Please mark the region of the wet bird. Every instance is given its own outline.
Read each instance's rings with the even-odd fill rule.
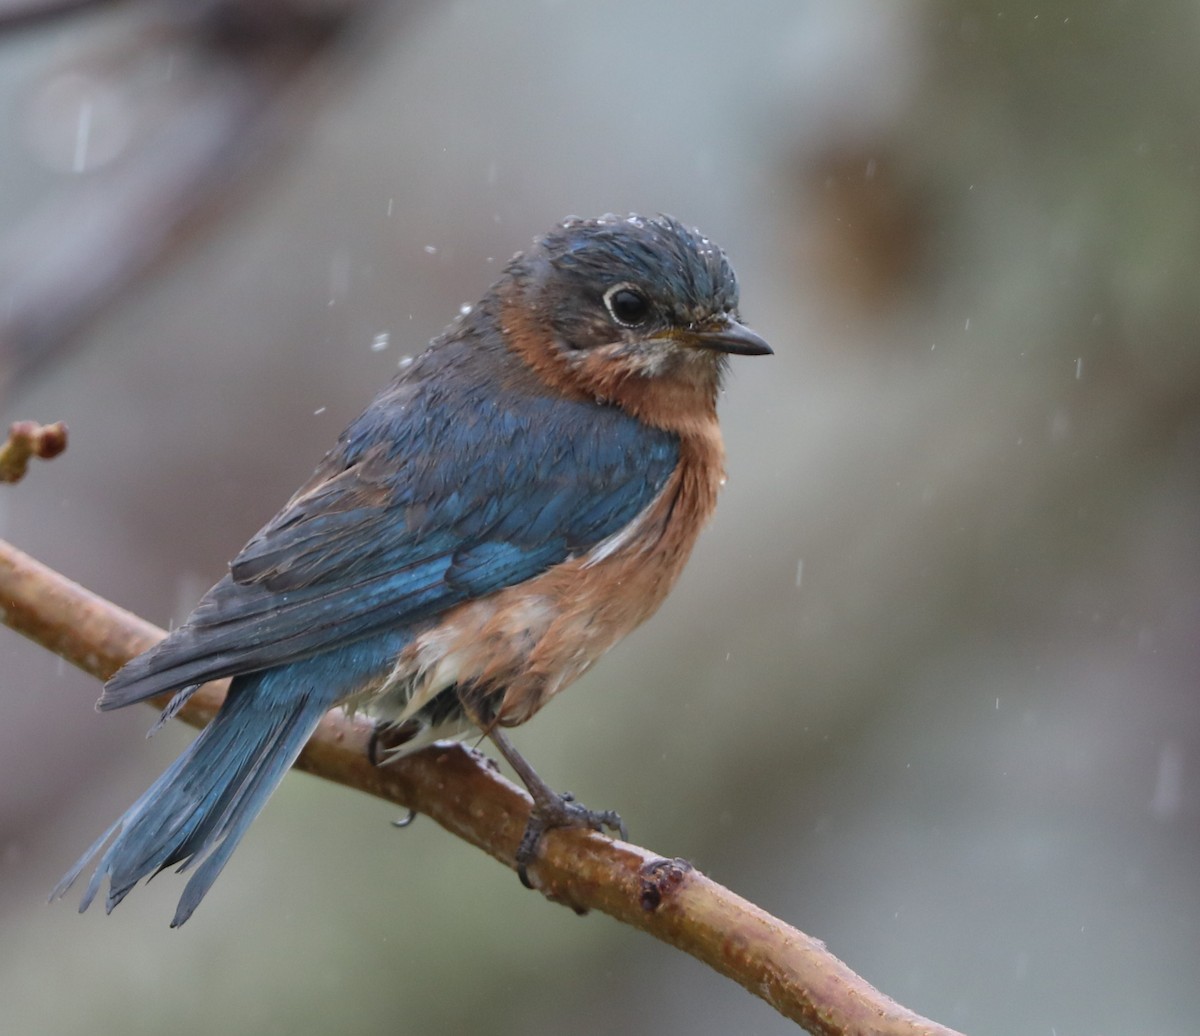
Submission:
[[[107,875],[109,911],[141,880],[173,865],[193,869],[171,926],[191,915],[327,710],[339,705],[367,711],[407,753],[444,737],[485,732],[526,783],[535,805],[517,857],[523,879],[544,829],[561,825],[619,826],[615,813],[594,813],[547,787],[509,742],[503,730],[523,723],[657,609],[676,580],[725,479],[716,403],[729,354],[770,354],[770,347],[738,319],[738,281],[719,246],[668,216],[567,219],[512,260],[478,305],[461,315],[352,422],[310,478],[235,559],[183,625],[108,680],[97,708],[106,711],[174,690],[165,720],[205,681],[232,676],[227,698],[213,720],[170,767],[84,855],[53,892],[61,896],[97,854],[101,854],[79,908],[86,910]]]

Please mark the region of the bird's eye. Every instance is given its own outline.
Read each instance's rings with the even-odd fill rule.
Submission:
[[[608,290],[604,297],[605,304],[613,318],[619,323],[628,327],[635,327],[643,323],[650,315],[650,303],[640,291],[626,285],[619,285]]]

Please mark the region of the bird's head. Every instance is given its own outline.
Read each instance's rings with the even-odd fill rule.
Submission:
[[[547,382],[557,388],[614,403],[655,424],[672,425],[696,411],[712,412],[728,354],[763,355],[772,351],[764,340],[739,322],[737,278],[720,247],[670,217],[608,216],[597,219],[567,219],[510,263],[501,317],[509,341]]]

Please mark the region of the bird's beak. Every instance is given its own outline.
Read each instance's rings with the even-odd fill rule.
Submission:
[[[763,338],[736,320],[729,319],[714,327],[694,332],[691,337],[691,344],[697,347],[723,353],[753,356],[773,354],[773,350]]]

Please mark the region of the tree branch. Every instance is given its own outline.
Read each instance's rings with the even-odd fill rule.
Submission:
[[[576,828],[548,831],[531,876],[544,895],[581,913],[594,908],[688,953],[737,982],[818,1036],[959,1036],[951,1030],[917,1015],[878,992],[815,940],[705,877],[685,861],[664,858],[636,846]],[[443,827],[510,867],[532,805],[526,794],[502,777],[482,754],[456,744],[440,744],[380,768],[367,757],[373,727],[335,711],[326,716],[296,764],[298,768],[425,814]],[[129,659],[165,636],[158,628],[93,594],[0,540],[0,616],[4,623],[101,680],[107,678]],[[197,727],[209,723],[223,699],[227,682],[208,684],[192,697],[178,717]]]
[[[177,246],[233,198],[235,188],[266,167],[268,158],[282,150],[311,110],[313,94],[303,91],[326,71],[353,67],[370,35],[369,20],[385,7],[379,0],[156,0],[132,6],[122,38],[75,54],[57,72],[129,84],[148,81],[142,72],[155,54],[173,69],[170,78],[157,77],[152,86],[130,87],[127,108],[136,120],[136,135],[116,161],[77,177],[0,235],[0,275],[6,297],[0,315],[0,381],[27,372],[119,294],[140,280],[165,253]],[[101,0],[0,0],[0,32],[89,6],[99,6]],[[392,10],[416,11],[418,1],[392,2]]]

